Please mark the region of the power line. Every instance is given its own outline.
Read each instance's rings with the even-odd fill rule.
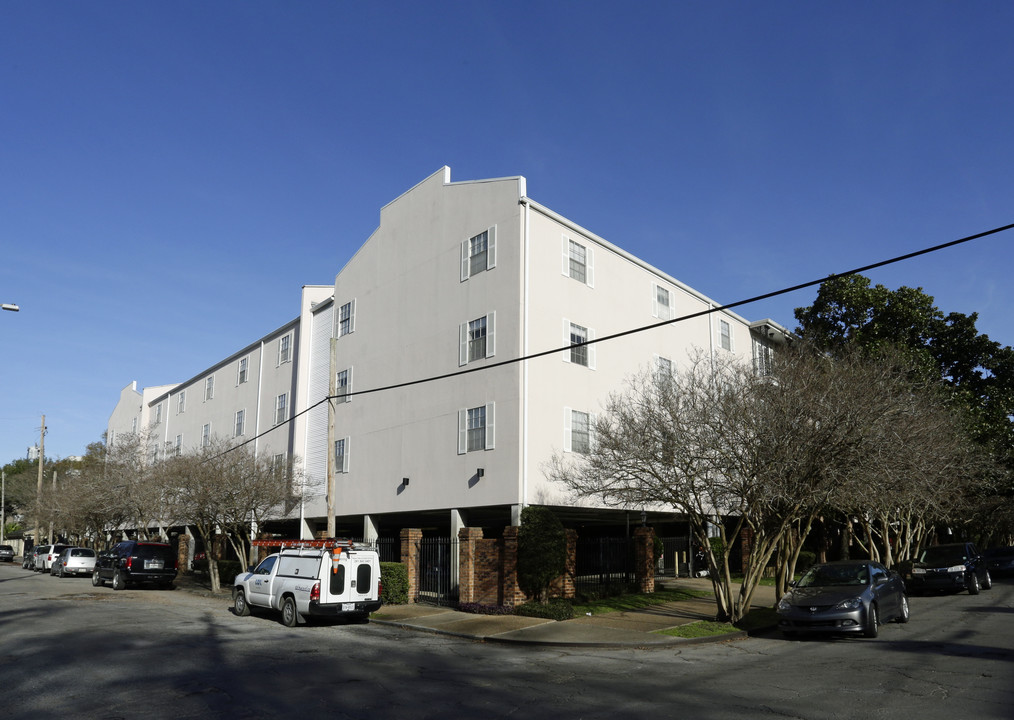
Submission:
[[[575,343],[518,357],[448,373],[352,392],[339,396],[328,396],[285,421],[243,442],[231,449],[236,449],[256,440],[312,410],[325,402],[341,397],[346,398],[389,391],[495,369],[529,360],[536,359],[575,348],[609,341],[753,303],[821,284],[830,278],[851,276],[979,239],[1014,228],[1014,223],[979,233],[842,272],[723,305],[711,307],[697,312],[615,333],[579,343]]]

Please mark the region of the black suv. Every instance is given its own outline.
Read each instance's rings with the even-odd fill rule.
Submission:
[[[964,542],[927,547],[918,554],[910,569],[905,575],[905,583],[911,592],[934,590],[957,592],[964,590],[973,595],[978,594],[981,589],[991,589],[992,583],[987,562],[971,542]]]
[[[164,589],[170,589],[177,573],[176,552],[170,544],[144,541],[125,541],[119,543],[109,550],[98,555],[92,577],[92,586],[98,586],[109,580],[114,590],[123,590],[128,584],[153,583]]]

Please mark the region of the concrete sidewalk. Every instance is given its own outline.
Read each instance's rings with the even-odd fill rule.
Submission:
[[[488,642],[595,647],[651,647],[725,641],[747,637],[746,631],[692,639],[677,638],[655,632],[703,620],[713,620],[716,612],[715,599],[708,597],[661,604],[634,611],[615,612],[558,621],[518,616],[495,616],[470,614],[447,608],[420,604],[385,606],[371,616],[371,622]],[[676,589],[682,588],[711,591],[711,581],[706,579],[681,579],[665,583],[665,588]]]

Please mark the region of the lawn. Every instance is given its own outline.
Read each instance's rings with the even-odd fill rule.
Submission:
[[[696,598],[706,598],[714,596],[711,592],[688,589],[667,589],[648,594],[626,594],[586,601],[574,601],[573,608],[576,616],[585,615],[589,613],[593,615],[606,613],[636,610],[664,603],[685,601]]]

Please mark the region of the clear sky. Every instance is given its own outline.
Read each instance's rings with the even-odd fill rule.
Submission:
[[[297,316],[301,285],[326,285],[378,225],[380,207],[447,164],[455,181],[522,175],[536,200],[724,304],[1014,222],[1014,42],[1014,2],[598,2],[594,1],[432,2],[20,2],[0,0],[0,302],[20,304],[20,313],[0,312],[0,464],[24,456],[47,416],[46,456],[74,456],[101,437],[122,388],[136,379],[139,387],[182,381]],[[979,330],[1005,345],[1014,344],[1013,232],[1008,232],[870,273],[876,283],[922,287],[944,312],[979,312]],[[793,308],[812,303],[816,288],[737,309],[749,321],[770,317],[794,329]]]

